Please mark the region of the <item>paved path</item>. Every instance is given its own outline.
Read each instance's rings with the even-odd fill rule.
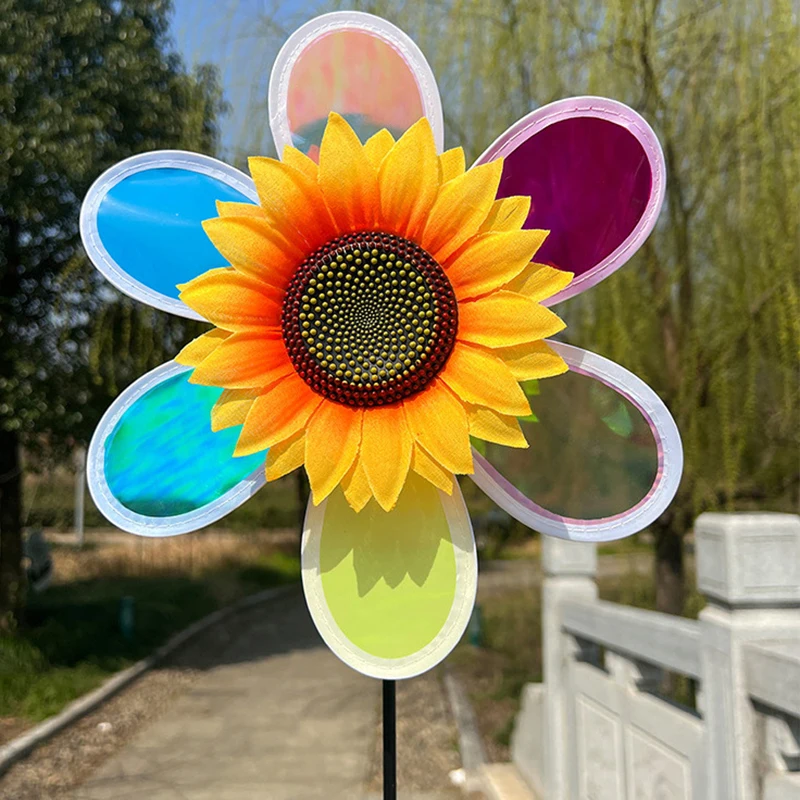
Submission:
[[[154,723],[141,731],[72,795],[72,800],[315,800],[360,800],[369,765],[379,704],[379,685],[344,666],[321,644],[298,590],[274,602],[270,615],[250,610],[239,635],[220,651],[214,665]]]

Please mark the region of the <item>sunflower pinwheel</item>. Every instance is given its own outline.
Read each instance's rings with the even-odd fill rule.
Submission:
[[[100,176],[85,200],[80,225],[87,253],[112,284],[145,303],[213,326],[163,366],[142,377],[118,397],[99,425],[90,448],[88,477],[95,503],[111,522],[133,533],[161,537],[195,530],[221,518],[267,483],[302,467],[312,487],[302,544],[303,582],[309,608],[322,637],[342,660],[366,674],[384,678],[411,677],[439,663],[459,640],[472,612],[477,582],[476,543],[456,475],[469,475],[506,512],[537,531],[570,539],[600,540],[629,535],[653,521],[673,497],[683,467],[680,439],[667,409],[650,389],[623,368],[589,352],[549,339],[565,327],[549,306],[587,289],[628,260],[654,226],[664,193],[664,163],[654,132],[633,110],[603,98],[574,98],[539,108],[500,136],[469,170],[460,147],[443,151],[442,113],[433,75],[420,50],[399,29],[371,15],[343,11],[314,19],[291,36],[277,58],[270,85],[270,120],[279,158],[250,158],[249,176],[213,158],[174,150],[145,153],[120,163]]]

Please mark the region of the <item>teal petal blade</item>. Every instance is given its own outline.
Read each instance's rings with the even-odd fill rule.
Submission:
[[[235,459],[233,453],[240,427],[211,431],[211,409],[223,390],[188,383],[192,369],[170,362],[143,376],[121,394],[107,411],[95,433],[90,447],[87,473],[88,485],[98,508],[114,525],[133,533],[148,536],[168,536],[195,530],[215,522],[245,501],[265,483],[264,466],[266,451]]]

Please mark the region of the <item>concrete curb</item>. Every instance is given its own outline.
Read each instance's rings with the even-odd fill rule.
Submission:
[[[462,765],[467,779],[463,787],[465,792],[472,792],[482,788],[481,771],[487,760],[472,706],[462,685],[452,673],[447,671],[444,677],[444,683],[451,710],[458,732],[458,742]]]
[[[91,711],[98,707],[112,696],[135,681],[143,674],[183,646],[200,633],[241,611],[278,597],[296,585],[292,584],[273,588],[248,596],[225,608],[218,610],[195,622],[173,636],[153,653],[126,669],[114,675],[96,689],[74,700],[63,711],[35,726],[0,748],[0,775],[4,774],[12,764],[26,756],[38,746]]]
[[[538,798],[523,779],[516,766],[512,763],[485,764],[481,771],[483,782],[483,790],[489,800],[537,800]]]

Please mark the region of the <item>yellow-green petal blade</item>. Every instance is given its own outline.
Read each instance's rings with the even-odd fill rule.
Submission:
[[[457,486],[450,497],[416,475],[411,473],[393,511],[384,512],[373,499],[359,514],[352,510],[339,489],[319,506],[308,505],[303,542],[303,584],[311,614],[324,640],[337,656],[358,671],[377,678],[398,679],[418,675],[439,663],[457,644],[471,615],[477,581],[477,564],[473,534],[463,499]]]

